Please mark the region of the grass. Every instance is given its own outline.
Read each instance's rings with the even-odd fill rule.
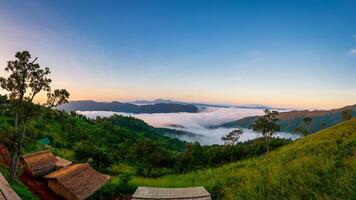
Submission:
[[[26,200],[39,200],[34,194],[30,192],[26,186],[19,180],[11,180],[10,178],[10,174],[8,166],[0,165],[0,171],[7,180],[8,182],[12,188],[18,195],[21,199]]]
[[[171,175],[155,179],[138,177],[133,179],[130,183],[133,186],[143,185],[145,186],[168,187],[185,187],[202,185],[206,187],[212,194],[215,199],[356,199],[356,118],[354,118],[296,141],[270,153],[269,159],[263,156],[226,165],[216,168],[198,171],[180,175]]]

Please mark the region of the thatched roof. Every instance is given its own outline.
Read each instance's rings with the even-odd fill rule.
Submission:
[[[49,166],[55,166],[57,161],[57,160],[53,154],[49,151],[47,150],[43,150],[45,151],[40,151],[35,153],[23,156],[22,155],[22,159],[26,166],[28,170],[34,171],[37,170],[48,167]]]
[[[57,156],[56,155],[57,163],[56,161],[56,165],[58,168],[62,168],[68,166],[72,164],[72,162],[61,157]]]
[[[68,190],[75,196],[79,199],[85,199],[91,195],[96,191],[102,187],[110,178],[110,176],[105,175],[98,172],[94,169],[88,164],[74,164],[63,168],[45,176],[45,178],[50,179],[56,179],[62,186]]]
[[[211,197],[209,192],[203,187],[199,187],[179,188],[165,188],[145,187],[138,187],[134,194],[132,196],[132,200],[157,199],[172,200],[178,200],[178,199],[182,200],[186,199],[193,200],[211,200]]]
[[[12,189],[9,184],[6,180],[4,176],[0,173],[0,200],[21,200],[21,199]]]

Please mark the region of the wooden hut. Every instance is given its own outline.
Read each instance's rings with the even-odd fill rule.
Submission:
[[[159,199],[166,200],[212,200],[210,193],[203,187],[199,187],[179,188],[166,188],[144,187],[138,187],[134,194],[132,196],[132,200],[161,200]]]
[[[110,178],[110,176],[105,175],[98,172],[94,169],[88,164],[73,164],[58,170],[44,177],[48,180],[48,187],[56,193],[64,198],[68,200],[83,200],[87,198],[92,195],[95,191],[99,190]]]
[[[33,177],[38,177],[49,174],[57,169],[56,164],[57,160],[53,154],[49,151],[47,150],[43,150],[45,151],[41,151],[28,155],[22,156],[21,159],[21,164],[25,167],[25,171],[30,175]]]

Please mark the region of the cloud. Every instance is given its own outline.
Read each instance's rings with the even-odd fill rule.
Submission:
[[[139,114],[119,113],[117,114],[133,116],[137,118],[141,119],[145,121],[151,125],[157,127],[168,127],[173,124],[183,126],[187,128],[193,128],[197,129],[202,128],[213,125],[217,125],[222,123],[240,119],[244,117],[258,115],[262,115],[264,111],[257,109],[228,108],[220,108],[210,107],[202,112],[196,113],[184,113],[186,112],[178,113],[165,113],[143,114]],[[92,111],[83,111],[79,113],[95,118],[97,116],[102,116],[106,117],[110,116],[116,112]]]
[[[209,129],[208,126],[217,125],[239,119],[249,116],[263,115],[263,110],[257,109],[228,108],[220,108],[210,107],[202,112],[196,113],[166,113],[144,114],[139,114],[119,113],[104,111],[80,111],[79,113],[83,114],[91,118],[95,118],[97,116],[108,117],[114,114],[118,114],[138,118],[155,127],[163,127],[179,129],[198,134],[201,136],[192,138],[182,136],[180,139],[188,141],[198,141],[202,144],[206,145],[211,144],[222,144],[221,137],[231,131],[231,128],[223,128]],[[244,133],[240,139],[242,141],[253,139],[260,136],[260,135],[250,130],[244,130]],[[279,137],[292,138],[296,139],[298,135],[281,132],[277,134]]]
[[[356,49],[353,49],[349,50],[347,54],[353,57],[356,57]]]
[[[352,38],[356,39],[356,34],[355,34],[351,36],[354,37]]]
[[[344,90],[340,90],[332,91],[336,94],[343,95],[356,95],[356,89],[346,89]]]

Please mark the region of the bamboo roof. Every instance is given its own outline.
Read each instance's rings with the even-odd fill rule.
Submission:
[[[58,181],[62,186],[68,190],[75,196],[79,199],[85,199],[91,195],[96,191],[102,187],[110,178],[110,176],[105,175],[98,172],[94,169],[88,164],[73,164],[58,170],[52,173],[45,176],[45,178],[50,179],[54,179]]]
[[[203,187],[199,187],[177,188],[163,188],[149,187],[145,187],[139,186],[135,192],[132,196],[132,200],[157,199],[168,200],[201,200],[211,200],[211,197],[209,192]]]
[[[45,151],[40,151],[35,153],[23,156],[22,157],[23,160],[29,170],[33,171],[35,170],[44,168],[48,166],[55,166],[57,161],[57,160],[53,154],[49,151],[47,150],[43,150]]]
[[[72,162],[63,158],[62,157],[56,156],[57,161],[56,164],[57,167],[62,168],[68,166],[72,164]]]

